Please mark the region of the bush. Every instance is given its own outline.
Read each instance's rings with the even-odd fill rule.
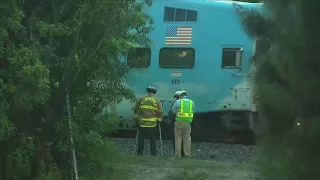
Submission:
[[[137,45],[147,46],[150,42],[147,37],[152,28],[152,19],[142,12],[143,3],[137,3],[133,0],[122,0],[80,1],[74,0],[20,1],[2,0],[0,4],[0,78],[0,179],[6,180],[51,179],[70,179],[73,173],[70,137],[74,138],[80,177],[87,179],[93,179],[106,178],[105,168],[109,159],[116,153],[108,150],[109,146],[103,139],[106,134],[115,129],[114,122],[118,120],[106,111],[107,106],[125,99],[134,100],[134,95],[128,87],[124,86],[124,77],[129,70],[128,66],[120,61],[120,57],[124,56],[129,49]],[[70,131],[69,120],[71,121],[72,132]]]
[[[256,40],[257,44],[256,52],[253,58],[253,63],[256,68],[254,79],[257,94],[259,97],[259,112],[261,119],[261,136],[260,140],[261,158],[261,164],[264,179],[298,180],[303,179],[318,179],[320,175],[318,169],[320,160],[318,140],[320,137],[319,105],[320,99],[318,88],[320,86],[318,78],[320,75],[319,66],[320,52],[318,51],[320,36],[317,35],[320,31],[317,21],[314,17],[319,17],[319,12],[316,7],[320,4],[316,1],[308,2],[299,0],[295,1],[279,0],[269,0],[264,3],[264,10],[260,12],[247,10],[239,11],[244,27],[250,36]]]

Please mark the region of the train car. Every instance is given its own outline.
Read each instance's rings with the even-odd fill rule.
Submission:
[[[180,0],[154,0],[152,7],[146,7],[145,11],[151,15],[154,20],[154,30],[150,36],[154,44],[151,48],[140,47],[129,52],[126,61],[134,67],[128,75],[126,83],[135,93],[137,97],[144,94],[146,86],[153,85],[159,90],[156,96],[160,99],[167,115],[173,101],[173,93],[179,90],[184,90],[188,92],[189,96],[195,103],[195,112],[192,137],[196,139],[207,139],[227,132],[236,131],[254,130],[254,115],[255,108],[252,96],[252,86],[250,82],[250,76],[251,68],[249,60],[253,53],[253,42],[242,29],[233,1]],[[127,100],[113,106],[113,110],[122,120],[130,120],[133,115],[132,109],[133,105]],[[252,3],[236,2],[241,6],[251,9],[259,8],[260,4]],[[143,56],[150,57],[143,63],[131,63],[137,58]]]

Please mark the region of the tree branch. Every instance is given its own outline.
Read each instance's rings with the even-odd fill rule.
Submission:
[[[52,24],[56,24],[57,22],[57,12],[55,4],[55,0],[53,0],[51,1],[51,5],[53,12],[53,20]],[[49,34],[48,43],[51,47],[52,43],[52,34],[53,34],[51,29],[49,29]]]
[[[76,81],[74,80],[76,79],[78,75],[81,71],[83,67],[86,63],[87,62],[93,58],[98,50],[99,50],[102,43],[104,39],[104,35],[99,41],[98,45],[97,46],[93,52],[87,59],[83,60],[83,62],[79,68],[78,69],[74,76],[72,81]]]

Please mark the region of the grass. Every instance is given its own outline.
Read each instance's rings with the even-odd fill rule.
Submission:
[[[126,180],[130,179],[130,172],[128,170],[116,169],[114,168],[113,172],[108,179],[113,180]]]
[[[192,159],[188,159],[169,157],[140,156],[130,155],[120,152],[114,149],[108,153],[111,157],[108,163],[111,169],[109,170],[111,177],[107,179],[113,180],[138,179],[145,180],[147,179],[156,180],[158,178],[166,180],[198,180],[215,179],[220,180],[233,179],[237,179],[237,177],[242,176],[242,179],[246,178],[240,173],[247,172],[257,172],[257,167],[252,164],[248,165],[232,163],[228,163]],[[156,179],[154,179],[147,174],[152,174]],[[145,171],[147,173],[140,173]]]
[[[200,160],[191,159],[187,159],[168,157],[161,157],[145,156],[141,156],[127,155],[123,154],[117,158],[115,158],[112,162],[117,163],[135,164],[151,166],[155,167],[159,167],[163,166],[164,167],[168,165],[169,164],[175,167],[175,168],[194,169],[192,168],[216,169],[220,166],[212,162]]]
[[[146,168],[150,167],[154,167],[154,169],[163,169],[164,174],[166,168],[172,168],[174,171],[162,178],[165,180],[206,180],[210,174],[208,172],[212,171],[216,171],[224,167],[222,167],[213,163],[198,160],[186,159],[180,159],[164,157],[137,156],[129,155],[123,155],[114,159],[111,163],[114,169],[112,174],[113,174],[112,180],[119,180],[130,179],[131,175],[137,173],[137,172],[132,171],[132,167],[141,166]],[[200,171],[207,168],[207,172],[202,172]]]
[[[170,157],[163,157],[143,156],[139,156],[129,155],[122,153],[121,153],[114,158],[112,162],[116,163],[135,164],[140,165],[144,165],[156,167],[165,167],[169,165],[175,167],[175,168],[192,169],[213,169],[211,170],[225,168],[230,168],[230,166],[234,166],[235,169],[239,169],[256,170],[255,166],[251,164],[245,164],[241,165],[237,164],[228,164],[210,161],[191,159],[176,158]]]
[[[208,177],[209,176],[208,173],[202,172],[183,171],[182,172],[178,172],[173,174],[168,175],[164,178],[167,180],[206,180]]]
[[[112,161],[109,162],[112,167],[112,175],[111,180],[121,180],[130,179],[131,174],[136,174],[132,171],[131,167],[136,166],[141,166],[152,167],[156,169],[161,168],[173,168],[175,173],[171,173],[163,178],[165,180],[205,180],[208,176],[208,174],[204,172],[198,172],[194,169],[201,169],[216,170],[222,167],[214,163],[205,161],[190,159],[186,159],[167,157],[140,156],[128,155],[123,153],[119,153],[119,154],[113,157]]]

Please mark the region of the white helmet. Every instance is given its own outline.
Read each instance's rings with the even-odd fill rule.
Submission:
[[[180,93],[182,92],[179,91],[177,91],[175,92],[173,97],[179,99]]]
[[[183,96],[188,96],[188,93],[185,91],[180,91],[180,95]]]

